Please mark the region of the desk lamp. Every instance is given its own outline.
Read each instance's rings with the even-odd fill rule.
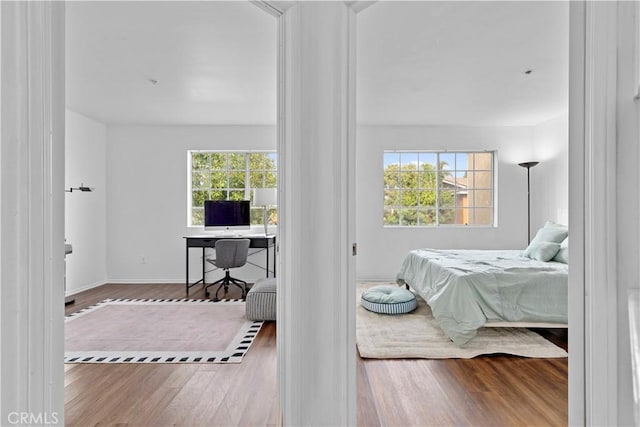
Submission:
[[[267,215],[267,208],[270,206],[277,206],[277,188],[255,188],[253,202],[254,206],[262,206],[263,210],[263,219],[265,235],[267,235],[267,228],[268,224]]]

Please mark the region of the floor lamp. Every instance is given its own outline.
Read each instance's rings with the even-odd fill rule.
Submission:
[[[527,207],[528,205],[528,229],[527,227],[528,235],[528,245],[531,241],[530,234],[531,229],[530,224],[530,169],[540,163],[536,161],[527,162],[517,164],[522,167],[527,167],[527,194],[528,202]]]
[[[267,228],[268,224],[267,215],[267,207],[277,205],[277,188],[255,188],[253,202],[254,206],[262,206],[263,210],[263,220],[264,224],[265,236],[267,235]]]

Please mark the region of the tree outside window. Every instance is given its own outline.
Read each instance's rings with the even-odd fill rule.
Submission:
[[[275,188],[277,184],[277,154],[273,152],[238,152],[216,151],[189,151],[189,209],[188,226],[202,226],[204,222],[204,200],[253,200],[253,188]],[[254,207],[252,202],[251,215],[251,225],[263,225],[263,214],[262,207]],[[269,225],[277,225],[277,208],[272,207],[268,209],[267,216]]]
[[[383,163],[384,169],[383,226],[422,226],[467,225],[488,226],[493,225],[494,211],[493,198],[493,152],[408,152],[386,151],[384,155]]]

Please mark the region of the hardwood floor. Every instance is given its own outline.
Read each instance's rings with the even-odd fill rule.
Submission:
[[[276,378],[276,330],[274,322],[265,322],[261,330],[241,364],[65,364],[65,426],[99,426],[275,426],[280,424],[278,394]],[[75,295],[75,304],[66,306],[67,314],[107,298],[183,298],[185,294],[184,285],[107,285]],[[198,285],[190,291],[190,298],[204,298],[204,293]],[[239,297],[234,293],[230,293],[231,298]]]
[[[65,425],[72,426],[116,425],[121,426],[272,426],[279,424],[279,403],[277,398],[275,322],[266,322],[242,363],[237,365],[202,364],[138,364],[81,364],[65,366]],[[567,408],[567,388],[568,366],[567,359],[532,359],[504,356],[485,356],[467,360],[374,360],[357,358],[358,412],[358,426],[477,426],[566,425],[568,421]],[[106,285],[77,295],[76,302],[65,309],[68,313],[107,298],[184,298],[184,287],[179,285]],[[566,348],[566,330],[538,331],[557,344]],[[203,292],[197,286],[189,293],[192,298],[204,298]]]
[[[444,426],[459,425],[494,426],[498,425],[513,426],[558,426],[567,424],[567,361],[532,359],[498,356],[475,358],[471,360],[361,360],[358,367],[358,424],[364,426],[400,425],[405,426]]]

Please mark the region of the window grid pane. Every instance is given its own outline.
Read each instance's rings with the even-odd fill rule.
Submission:
[[[204,225],[204,200],[236,200],[253,199],[253,189],[266,187],[274,189],[277,185],[277,152],[234,152],[212,151],[191,151],[190,192],[191,196],[190,205],[190,214],[188,218],[188,226]],[[263,208],[251,206],[251,225],[263,225]],[[277,208],[270,206],[267,210],[267,220],[270,225],[277,225]]]
[[[383,226],[419,226],[464,225],[493,226],[494,217],[493,152],[385,152],[383,159],[384,174],[383,193]]]

